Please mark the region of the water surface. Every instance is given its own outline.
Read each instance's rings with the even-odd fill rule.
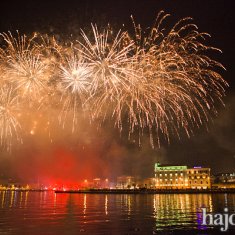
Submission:
[[[201,225],[202,217],[201,207],[206,207],[209,212],[222,212],[224,207],[228,207],[230,213],[235,213],[235,194],[166,194],[144,195],[139,194],[135,195],[125,194],[56,194],[53,192],[26,192],[0,191],[0,234],[19,235],[27,234],[38,235],[55,235],[66,234],[70,235],[81,234],[154,234],[222,234],[217,228],[206,227]],[[235,228],[231,226],[228,234],[235,234]]]

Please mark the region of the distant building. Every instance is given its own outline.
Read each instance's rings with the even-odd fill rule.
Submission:
[[[97,178],[93,179],[93,180],[92,184],[93,188],[97,188],[97,189],[101,188],[101,179],[100,178]]]
[[[156,184],[156,188],[163,189],[181,189],[188,188],[187,168],[187,166],[183,166],[177,165],[174,166],[170,165],[161,165],[160,163],[156,163],[155,166],[155,172]]]
[[[121,176],[117,178],[117,183],[116,187],[120,189],[128,189],[135,188],[137,184],[137,181],[135,177],[131,176]]]
[[[235,173],[220,173],[216,175],[215,176],[215,183],[235,183]]]
[[[146,178],[148,179],[144,179],[139,186],[143,188],[147,188],[152,189],[156,188],[156,178]]]
[[[194,167],[195,168],[187,169],[188,181],[189,188],[194,189],[207,189],[211,188],[211,187],[210,168]]]

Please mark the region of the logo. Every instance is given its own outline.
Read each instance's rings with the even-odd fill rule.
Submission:
[[[220,231],[225,232],[229,229],[230,226],[235,226],[235,213],[233,214],[229,214],[228,208],[224,208],[224,212],[222,213],[215,213],[217,214],[211,213],[207,213],[207,209],[206,208],[202,208],[202,224],[200,225],[207,226],[205,225],[214,226],[220,226]]]

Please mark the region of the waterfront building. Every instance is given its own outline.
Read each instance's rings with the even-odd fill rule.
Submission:
[[[156,163],[155,166],[155,172],[156,184],[156,188],[163,189],[183,189],[188,188],[188,187],[187,166],[183,165],[173,165],[175,166],[169,165],[161,165],[160,163]]]
[[[235,171],[234,173],[230,173],[226,172],[228,173],[220,173],[216,175],[215,176],[215,183],[235,183]]]
[[[211,187],[210,168],[197,167],[193,167],[195,168],[187,169],[188,183],[189,188],[194,189],[207,189],[211,188]]]
[[[97,188],[97,189],[101,188],[101,179],[99,178],[95,178],[94,180],[93,178],[93,183],[92,188]]]
[[[187,166],[177,165],[171,166],[173,165],[161,165],[160,163],[156,163],[155,166],[155,170],[156,188],[163,189],[207,189],[211,188],[211,183],[210,168],[197,167],[189,168]]]
[[[141,188],[145,188],[152,189],[156,188],[156,178],[146,178],[148,179],[144,179],[139,186]]]
[[[120,189],[129,189],[136,188],[137,182],[135,177],[131,176],[119,176],[121,177],[117,177],[117,183],[116,187]]]

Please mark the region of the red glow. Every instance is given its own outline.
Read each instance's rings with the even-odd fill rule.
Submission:
[[[93,179],[101,177],[106,178],[101,174],[106,174],[108,170],[104,167],[108,164],[104,164],[100,159],[98,149],[88,148],[84,152],[83,148],[78,148],[78,150],[74,153],[64,148],[61,147],[45,153],[31,156],[25,154],[21,154],[15,161],[14,167],[17,174],[19,178],[28,183],[32,184],[39,185],[45,189],[50,190],[55,190],[64,188],[69,189],[76,189],[80,188],[89,187],[92,183]]]

